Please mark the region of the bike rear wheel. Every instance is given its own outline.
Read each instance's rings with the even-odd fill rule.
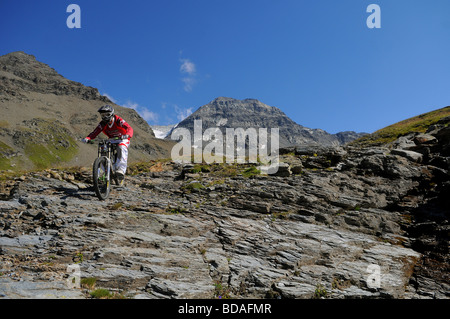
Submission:
[[[107,175],[108,166],[108,162],[106,157],[99,157],[94,161],[93,168],[93,178],[94,190],[97,196],[100,200],[104,200],[109,196],[110,190],[111,185],[110,180]]]

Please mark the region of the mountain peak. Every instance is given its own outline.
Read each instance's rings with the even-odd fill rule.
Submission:
[[[65,95],[74,95],[86,100],[99,100],[105,102],[111,102],[107,98],[101,95],[96,88],[85,86],[81,83],[69,80],[48,65],[37,60],[34,56],[21,51],[17,51],[1,56],[0,57],[0,72],[3,82],[0,88],[0,95],[11,95],[15,96],[21,92],[34,92],[46,94]]]
[[[2,66],[2,70],[7,71],[17,71],[24,68],[30,67],[30,71],[42,71],[42,69],[48,69],[52,71],[57,74],[57,72],[53,69],[47,65],[43,63],[38,61],[34,55],[28,54],[22,51],[15,51],[2,56],[0,56],[0,65]],[[32,68],[29,66],[32,65]]]
[[[6,57],[14,57],[20,59],[25,59],[36,60],[36,57],[33,55],[26,53],[22,51],[16,51],[9,53],[3,56]]]
[[[47,82],[51,80],[56,80],[60,81],[64,79],[58,72],[46,64],[38,61],[34,55],[31,55],[21,51],[16,51],[0,57],[0,69],[7,79],[11,79],[11,75],[13,75],[14,80],[22,80],[31,81],[37,84],[40,82]]]
[[[220,96],[220,97],[215,98],[211,103],[230,102],[237,101],[239,101],[233,98]]]
[[[277,107],[267,105],[256,99],[252,98],[248,98],[241,100],[228,97],[218,97],[209,103],[200,107],[200,108],[178,124],[177,127],[183,127],[193,131],[194,127],[194,121],[201,119],[203,128],[213,127],[242,128],[279,128],[280,138],[280,146],[285,147],[295,145],[313,144],[332,145],[340,145],[359,136],[357,133],[343,133],[339,135],[330,134],[320,129],[310,129],[296,123]]]
[[[255,112],[278,112],[279,110],[275,107],[270,106],[263,103],[256,99],[252,98],[247,98],[242,100],[226,97],[219,97],[205,105],[201,108],[210,108],[212,107],[218,109],[222,109],[227,112],[233,112],[236,110],[245,110]]]
[[[246,98],[241,100],[233,98],[220,96],[220,97],[215,98],[214,100],[210,102],[211,104],[218,103],[252,103],[265,104],[256,99],[252,98]]]

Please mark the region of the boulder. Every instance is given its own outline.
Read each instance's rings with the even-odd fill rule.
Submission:
[[[406,150],[396,149],[391,150],[391,152],[392,154],[397,155],[404,157],[413,162],[420,163],[422,162],[423,156],[422,154],[417,152]]]

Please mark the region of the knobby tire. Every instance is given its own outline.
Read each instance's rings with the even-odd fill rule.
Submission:
[[[107,164],[107,159],[104,157],[99,157],[94,161],[93,168],[93,178],[94,190],[97,196],[101,200],[105,200],[109,195],[111,187],[111,181],[106,178]],[[98,171],[100,167],[100,172]],[[110,175],[111,178],[111,172]]]

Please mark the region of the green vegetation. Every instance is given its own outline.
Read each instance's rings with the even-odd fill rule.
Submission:
[[[253,176],[258,175],[262,172],[255,167],[256,166],[252,166],[244,170],[242,174],[243,176],[248,178]]]
[[[78,148],[76,141],[62,123],[55,120],[34,119],[17,130],[18,135],[17,144],[22,145],[26,157],[31,161],[35,168],[40,169],[46,169],[60,163],[69,161],[76,155]]]
[[[97,279],[93,277],[89,277],[87,278],[82,278],[80,281],[81,287],[88,290],[88,291],[85,292],[88,293],[91,298],[98,299],[125,299],[125,295],[115,292],[114,293],[104,288],[98,288],[94,290],[97,280]]]
[[[7,155],[13,152],[13,149],[11,147],[4,143],[0,141],[0,170],[6,170],[11,168],[11,162]]]
[[[211,175],[217,177],[221,178],[226,177],[232,177],[237,176],[239,172],[238,165],[239,164],[234,163],[230,164],[226,163],[222,164],[215,164],[211,165]]]
[[[254,164],[245,163],[241,164],[237,163],[213,163],[209,164],[205,162],[200,163],[196,163],[188,173],[193,174],[200,174],[207,173],[211,177],[220,179],[218,183],[223,183],[223,178],[238,176],[240,174],[245,177],[250,177],[261,174]],[[162,171],[168,169],[172,169],[170,166],[170,159],[164,159],[160,160],[155,160],[148,162],[133,163],[128,166],[128,175],[135,175],[152,172]],[[205,187],[199,183],[188,186],[184,186],[189,190],[198,189]],[[146,187],[150,185],[144,185],[141,187]]]
[[[230,296],[231,291],[230,287],[226,286],[223,285],[220,281],[216,281],[214,284],[215,288],[214,293],[214,297],[220,299],[228,299],[232,298]]]
[[[210,167],[208,165],[196,164],[192,170],[192,174],[193,173],[205,172],[206,173],[211,171]]]
[[[123,207],[123,203],[121,202],[119,202],[115,204],[110,207],[111,210],[118,210]]]
[[[325,288],[321,284],[317,284],[314,294],[313,298],[316,299],[325,298],[327,296],[327,292]]]
[[[195,182],[191,182],[185,186],[184,185],[184,189],[188,190],[192,190],[190,191],[197,189],[203,189],[206,187],[204,186],[199,182],[193,181]]]
[[[77,263],[82,263],[83,261],[83,257],[84,257],[82,253],[80,252],[79,252],[72,258],[74,259],[72,259],[74,263],[79,264]]]
[[[185,212],[187,212],[185,211],[187,210],[182,207],[170,207],[170,206],[166,208],[166,211],[171,214],[181,214]]]
[[[162,171],[166,168],[164,168],[164,164],[168,163],[172,160],[169,158],[170,159],[165,159],[153,160],[146,162],[130,163],[130,165],[128,165],[128,174],[132,176],[135,176],[139,174],[145,174],[145,173]]]
[[[98,299],[125,299],[125,297],[121,294],[117,293],[113,293],[106,289],[100,288],[90,292],[90,296],[93,298]]]
[[[439,120],[450,115],[450,106],[448,106],[443,108],[423,114],[407,119],[386,127],[377,131],[372,134],[365,136],[350,143],[350,145],[364,147],[384,145],[393,141],[400,137],[413,132],[425,133],[430,125],[436,124]]]
[[[96,281],[97,279],[93,277],[90,277],[86,278],[82,278],[80,282],[80,283],[83,288],[92,289],[95,287]]]
[[[292,214],[292,211],[288,211],[284,212],[277,212],[271,213],[271,220],[273,221],[277,219],[287,219],[290,214]]]
[[[95,290],[90,292],[90,294],[93,298],[102,299],[111,297],[112,294],[111,293],[109,290],[101,288],[99,288]]]
[[[77,151],[75,147],[63,148],[57,147],[51,144],[45,145],[47,146],[32,143],[28,143],[25,147],[25,153],[31,161],[32,161],[36,168],[41,169],[49,168],[50,167],[57,163],[70,161],[76,153]]]

